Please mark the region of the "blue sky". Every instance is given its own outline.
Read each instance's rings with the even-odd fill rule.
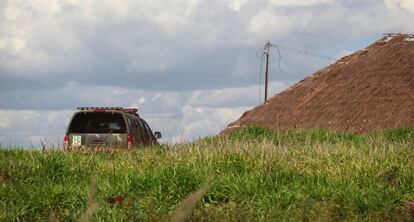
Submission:
[[[191,0],[90,1],[26,0],[0,1],[0,143],[4,146],[28,146],[32,143],[37,147],[41,139],[51,145],[60,144],[68,121],[77,106],[136,106],[153,129],[163,132],[165,142],[186,141],[217,133],[247,110],[259,104],[259,79],[260,62],[255,53],[268,40],[279,44],[312,51],[337,58],[367,46],[387,32],[414,32],[414,0],[408,0],[250,0],[215,0],[211,1]],[[271,94],[277,93],[332,62],[282,50],[281,66],[283,73],[277,68],[278,55],[273,51],[271,59]]]

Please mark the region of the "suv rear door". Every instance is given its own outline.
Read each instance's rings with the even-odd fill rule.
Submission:
[[[102,111],[104,112],[79,112],[75,114],[67,130],[67,135],[69,135],[69,147],[76,148],[83,146],[88,147],[102,147],[123,148],[127,148],[128,128],[124,116],[119,112],[108,111],[108,112]]]

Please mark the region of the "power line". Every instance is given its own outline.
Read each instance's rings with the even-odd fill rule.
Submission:
[[[263,58],[264,51],[265,47],[261,47],[263,48],[258,49],[256,53],[256,57],[259,58]]]
[[[265,90],[264,101],[265,103],[267,101],[268,83],[269,59],[270,53],[270,47],[274,47],[277,49],[278,55],[278,67],[281,74],[285,74],[281,68],[281,64],[282,56],[280,50],[281,49],[287,50],[295,53],[302,54],[308,56],[317,58],[322,59],[337,61],[338,59],[331,57],[323,55],[318,54],[313,52],[301,49],[297,49],[292,47],[280,45],[281,44],[274,44],[269,42],[271,41],[268,41],[265,45],[265,46],[261,48],[257,51],[256,56],[258,57],[259,53],[262,52],[260,70],[260,78],[259,85],[261,85],[261,79],[263,62],[263,58],[266,58],[265,79]],[[261,87],[258,89],[260,90],[259,97],[261,97]]]
[[[281,62],[282,58],[281,53],[279,47],[274,47],[277,49],[278,55],[278,68],[281,74],[285,74],[283,70],[281,68]]]
[[[272,42],[271,46],[274,47],[287,50],[292,52],[296,52],[297,53],[302,54],[313,57],[323,59],[337,61],[338,59],[331,57],[323,55],[318,54],[313,52],[301,49],[297,49],[292,47],[280,45],[281,44],[273,44]]]

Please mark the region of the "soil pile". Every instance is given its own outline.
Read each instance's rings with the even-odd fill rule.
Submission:
[[[386,128],[409,127],[414,127],[414,35],[399,34],[392,37],[384,37],[368,47],[342,58],[335,63],[302,80],[288,89],[272,97],[266,102],[251,110],[244,113],[240,119],[232,123],[222,133],[229,132],[238,127],[253,125],[260,125],[278,130],[297,127],[302,128],[323,128],[360,133],[374,131]]]

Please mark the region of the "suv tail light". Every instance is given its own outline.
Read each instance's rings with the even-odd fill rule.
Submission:
[[[69,135],[65,135],[64,138],[64,151],[68,151],[69,145]]]
[[[131,149],[134,143],[134,139],[132,135],[128,135],[127,140],[128,149]]]

